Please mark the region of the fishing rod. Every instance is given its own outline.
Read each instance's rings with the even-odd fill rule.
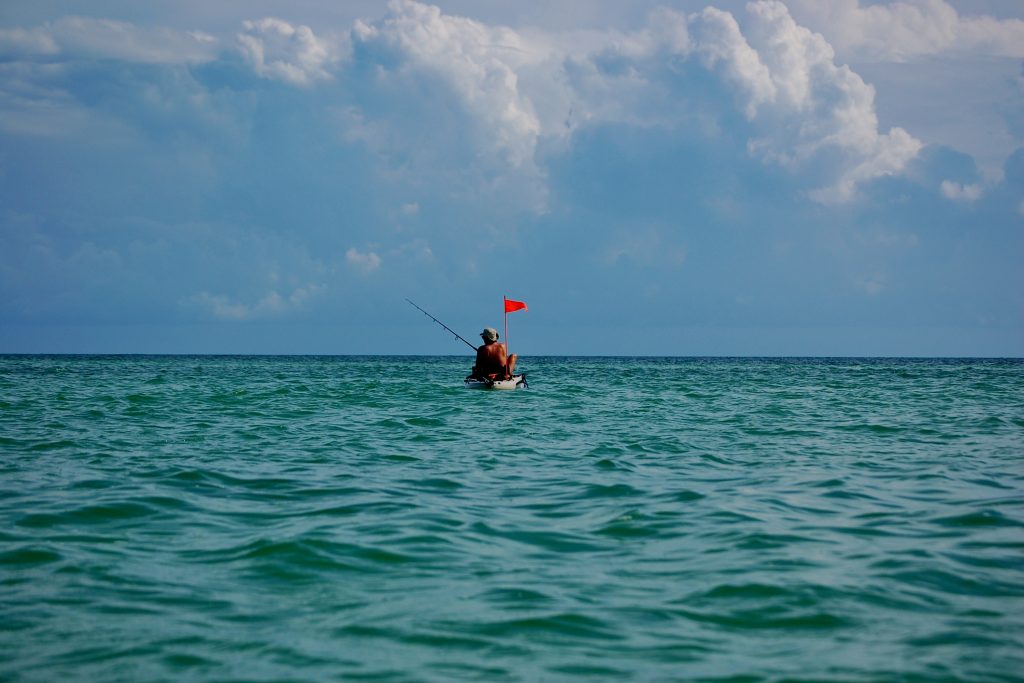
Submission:
[[[446,330],[451,333],[458,339],[462,341],[475,351],[477,350],[477,347],[472,344],[446,325],[433,316],[410,300],[407,297],[405,300],[444,328]]]

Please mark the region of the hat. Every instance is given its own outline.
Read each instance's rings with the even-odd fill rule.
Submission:
[[[484,340],[488,342],[492,342],[497,341],[499,336],[497,331],[493,328],[485,328],[480,335]]]

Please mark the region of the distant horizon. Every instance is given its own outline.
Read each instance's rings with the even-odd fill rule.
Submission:
[[[577,355],[555,354],[531,354],[519,356],[521,361],[546,358],[573,359],[655,359],[678,360],[922,360],[969,360],[1024,361],[1024,356],[851,356],[807,355],[803,356],[713,355],[639,355],[617,354],[581,354]],[[245,358],[433,358],[473,359],[470,354],[410,354],[386,353],[375,354],[361,353],[156,353],[134,352],[64,352],[58,353],[0,352],[0,357],[131,357],[172,358],[176,357]]]
[[[1000,337],[1001,330],[968,330],[940,327],[911,329],[832,326],[799,328],[651,326],[634,325],[603,328],[599,321],[587,326],[557,322],[544,310],[532,311],[510,315],[509,336],[511,351],[522,356],[630,357],[959,358],[1014,358],[1024,356],[1024,343],[1014,343],[1013,335]],[[35,334],[21,335],[0,327],[0,354],[177,355],[456,356],[473,354],[468,346],[418,313],[402,315],[401,309],[391,313],[397,323],[387,326],[355,326],[329,322],[283,324],[260,322],[221,323],[198,325],[100,325],[70,329],[59,325],[39,325]],[[443,320],[469,343],[478,340],[477,331],[489,325],[504,332],[500,315],[480,316],[446,310]]]

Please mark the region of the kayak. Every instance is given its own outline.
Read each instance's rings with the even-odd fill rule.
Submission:
[[[466,388],[477,389],[510,390],[528,387],[524,373],[517,375],[513,375],[511,379],[494,380],[475,378],[471,376],[467,376],[464,381]]]

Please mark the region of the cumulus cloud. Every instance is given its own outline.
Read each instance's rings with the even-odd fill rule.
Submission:
[[[859,0],[789,0],[789,4],[800,19],[824,34],[836,49],[849,58],[863,60],[897,61],[948,52],[1024,58],[1024,21],[1017,19],[998,19],[988,16],[963,16],[945,0],[920,0],[867,4]]]
[[[692,18],[693,31],[695,35],[693,49],[707,68],[712,69],[719,68],[726,79],[746,97],[745,112],[748,119],[754,119],[760,105],[774,100],[778,93],[769,68],[763,63],[760,55],[749,45],[733,15],[713,7],[709,7]]]
[[[372,251],[362,252],[354,248],[349,248],[346,252],[345,257],[347,264],[356,271],[363,274],[368,274],[379,268],[381,264],[381,259],[378,254]]]
[[[510,29],[489,26],[467,18],[444,15],[438,7],[409,0],[394,0],[390,5],[390,15],[372,26],[358,21],[353,32],[353,39],[366,51],[400,56],[400,62],[394,67],[397,72],[425,73],[440,79],[481,127],[481,132],[504,154],[507,161],[515,167],[532,163],[540,125],[530,100],[521,92],[519,70],[542,58],[542,54],[521,35]]]
[[[836,65],[834,50],[824,37],[798,24],[781,1],[763,0],[749,3],[742,19],[714,7],[689,15],[663,7],[653,12],[647,25],[635,31],[568,33],[514,30],[444,13],[437,7],[412,0],[393,0],[385,17],[371,24],[357,22],[347,37],[320,36],[309,27],[270,17],[245,22],[236,43],[247,65],[261,77],[304,88],[336,78],[343,79],[346,88],[331,92],[332,110],[344,142],[364,144],[382,159],[390,179],[424,186],[445,182],[454,201],[504,201],[503,210],[515,206],[540,213],[547,211],[549,161],[569,151],[576,134],[608,124],[685,130],[708,126],[707,140],[717,135],[742,136],[752,159],[781,167],[804,182],[810,197],[823,202],[848,202],[863,182],[901,172],[922,144],[903,129],[879,130],[872,87],[847,66]],[[0,32],[2,49],[38,60],[60,55],[107,57],[151,63],[191,63],[217,58],[218,42],[210,36],[71,16],[33,29],[10,29]],[[8,98],[23,127],[30,127],[44,99],[23,88]],[[746,120],[727,132],[718,129],[735,106]],[[200,108],[213,101],[209,93],[192,92],[188,101]],[[710,74],[722,87],[714,92],[700,84]],[[378,267],[366,261],[364,271]]]
[[[244,31],[237,36],[240,48],[245,59],[259,76],[283,81],[296,86],[308,86],[317,81],[330,79],[329,65],[338,59],[338,47],[316,36],[310,27],[302,25],[296,26],[277,18],[268,17],[255,21],[245,21],[243,25]]]
[[[921,149],[922,144],[900,127],[881,134],[874,106],[874,90],[847,66],[836,66],[834,52],[824,38],[797,24],[780,1],[762,0],[747,4],[748,20],[745,35],[732,15],[710,7],[690,19],[695,53],[709,68],[718,70],[737,89],[744,101],[744,109],[756,132],[748,144],[751,154],[796,170],[825,155],[833,155],[830,183],[812,190],[811,196],[826,203],[851,199],[859,182],[900,172]]]
[[[630,33],[546,34],[535,30],[528,35],[443,13],[436,7],[409,0],[395,0],[387,17],[372,25],[358,23],[353,32],[357,61],[374,63],[378,81],[408,73],[431,76],[446,84],[478,131],[472,142],[481,154],[500,153],[512,170],[526,171],[528,178],[544,178],[539,153],[556,151],[558,143],[587,126],[618,124],[671,127],[691,122],[692,112],[708,105],[692,101],[707,94],[699,88],[689,88],[670,64],[693,60],[718,77],[731,89],[748,121],[749,151],[754,157],[797,173],[810,168],[818,185],[808,188],[812,197],[827,203],[852,199],[859,183],[900,172],[921,148],[921,143],[901,128],[879,132],[873,89],[848,67],[836,65],[834,51],[824,38],[797,24],[783,3],[770,0],[749,3],[744,28],[731,13],[710,7],[690,16],[663,7],[652,14],[648,27]],[[379,149],[395,144],[394,131],[356,106],[343,116],[349,138],[375,142]]]
[[[30,29],[0,29],[0,56],[9,59],[111,59],[150,64],[192,64],[210,61],[217,56],[218,42],[212,35],[196,31],[180,31],[164,27],[145,27],[115,20],[70,16]]]

